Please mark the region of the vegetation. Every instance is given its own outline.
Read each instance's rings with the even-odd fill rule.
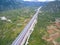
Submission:
[[[11,10],[14,9],[22,8],[27,6],[28,7],[37,7],[38,5],[38,7],[46,4],[46,2],[42,3],[44,2],[30,2],[22,0],[0,0],[0,11],[10,10],[11,8]]]
[[[37,25],[35,26],[35,28],[29,40],[29,45],[53,45],[48,42],[46,42],[45,40],[42,39],[43,35],[48,35],[48,33],[47,33],[47,29],[45,28],[52,23],[51,22],[54,22],[55,21],[55,18],[60,17],[59,15],[60,13],[58,14],[58,13],[49,13],[49,12],[46,12],[46,13],[44,12],[44,13],[39,14],[39,16],[38,16],[38,22]],[[50,21],[52,21],[50,22]],[[42,19],[43,18],[43,19]]]
[[[15,3],[12,3],[10,2],[11,0],[10,1],[7,1],[7,0],[4,2],[4,4],[1,3],[0,4],[2,4],[0,8],[0,45],[11,45],[11,44],[18,35],[21,32],[27,23],[29,22],[30,19],[32,18],[33,15],[35,13],[35,10],[37,7],[35,8],[34,7],[30,8],[30,7],[25,7],[25,5],[21,3],[16,3],[16,1],[11,1]],[[53,45],[51,42],[48,42],[42,39],[42,37],[46,34],[46,35],[48,35],[46,27],[51,24],[51,22],[54,22],[55,21],[55,18],[60,18],[60,1],[58,1],[56,2],[55,0],[54,2],[49,2],[49,3],[47,3],[47,5],[45,5],[42,7],[42,9],[41,9],[41,13],[38,15],[38,23],[36,24],[35,28],[29,40],[29,44],[28,45]],[[10,20],[10,21],[7,21],[7,20],[1,20],[1,17],[4,17]],[[9,9],[16,9],[16,10],[9,10]],[[2,11],[3,10],[5,9],[5,10],[8,10],[8,11]],[[28,5],[29,2],[27,2],[27,4],[26,3],[25,4]],[[21,4],[24,5],[24,6],[18,5]],[[36,3],[33,4],[33,7]],[[10,2],[10,3],[6,3],[6,2]],[[20,8],[20,7],[24,7],[24,8]],[[39,6],[38,3],[37,6]],[[20,8],[19,10],[18,8]],[[3,2],[2,0],[1,0]],[[6,4],[4,5],[4,4]],[[29,6],[30,6],[31,4]],[[5,8],[4,7],[5,6]],[[33,2],[32,2],[33,3]],[[40,4],[40,3],[39,3]],[[20,6],[20,7],[19,7]],[[3,7],[3,8],[2,8]],[[2,11],[2,12],[1,11]]]
[[[33,32],[31,35],[30,39],[29,39],[29,44],[28,45],[53,45],[53,44],[42,39],[42,38],[44,35],[48,35],[46,27],[51,24],[51,22],[54,22],[55,21],[55,18],[60,18],[60,9],[58,8],[57,9],[53,9],[53,8],[56,8],[54,6],[56,3],[58,3],[58,2],[52,2],[53,5],[51,5],[51,2],[49,3],[45,6],[42,7],[42,9],[41,9],[41,13],[39,14],[39,16],[38,16],[38,23],[37,23]],[[60,7],[57,5],[57,7]],[[59,9],[58,11],[57,9]],[[52,9],[52,10],[51,10]],[[57,10],[57,11],[56,10]],[[53,11],[53,12],[52,12]]]
[[[27,7],[19,9],[15,10],[12,10],[0,12],[0,17],[5,17],[6,17],[6,18],[11,20],[11,22],[9,22],[6,20],[1,20],[1,18],[0,19],[0,45],[12,45],[10,44],[14,41],[12,40],[16,40],[15,39],[18,35],[23,29],[25,26],[29,21],[32,17],[35,12],[34,9],[35,11],[35,9]]]
[[[60,42],[60,38],[59,36],[56,40],[59,44]]]

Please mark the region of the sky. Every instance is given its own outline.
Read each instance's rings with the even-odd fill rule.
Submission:
[[[40,2],[51,1],[55,1],[53,0],[23,0],[26,1],[35,1],[36,3],[36,1]]]

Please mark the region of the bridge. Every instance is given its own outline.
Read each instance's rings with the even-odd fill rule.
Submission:
[[[32,33],[34,29],[35,25],[37,22],[39,10],[42,8],[40,7],[39,7],[34,15],[30,21],[23,30],[13,42],[11,45],[27,45],[28,43],[28,39],[29,41],[30,36]]]

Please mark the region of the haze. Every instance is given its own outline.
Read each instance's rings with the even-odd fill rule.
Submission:
[[[23,0],[25,1],[29,1],[40,2],[44,2],[53,1],[55,0]]]

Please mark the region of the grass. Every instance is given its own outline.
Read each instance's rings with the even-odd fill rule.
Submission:
[[[26,7],[24,8],[13,10],[11,10],[0,12],[0,17],[4,16],[12,21],[12,23],[6,21],[2,21],[0,18],[0,45],[12,45],[10,44],[14,41],[12,40],[16,40],[15,39],[18,35],[24,28],[29,21],[32,17],[34,13],[35,13],[33,8],[30,8]]]
[[[56,40],[56,42],[60,43],[60,38],[59,36]]]

